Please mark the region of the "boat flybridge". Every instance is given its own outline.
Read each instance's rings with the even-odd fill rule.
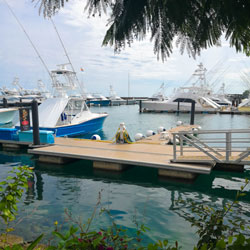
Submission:
[[[68,136],[75,136],[80,134],[84,134],[93,133],[101,129],[104,121],[108,115],[107,113],[92,113],[87,106],[83,97],[69,96],[73,92],[77,90],[76,73],[74,71],[67,69],[66,64],[63,64],[58,66],[57,70],[51,70],[52,85],[54,92],[54,97],[48,98],[38,107],[39,117],[39,129],[44,130],[49,130],[54,132],[57,137]]]
[[[168,112],[185,111],[191,111],[191,102],[185,102],[185,100],[191,101],[195,101],[195,110],[198,112],[209,112],[220,110],[221,106],[214,101],[209,97],[211,92],[210,87],[206,83],[205,74],[206,70],[201,63],[198,67],[193,74],[193,76],[198,77],[198,81],[194,83],[189,87],[181,87],[174,91],[173,95],[166,100],[156,101],[143,101],[141,105],[141,109],[145,111],[164,111]],[[179,100],[182,100],[181,103]],[[179,101],[179,105],[178,102]]]

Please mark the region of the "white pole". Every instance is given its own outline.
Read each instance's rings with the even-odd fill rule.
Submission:
[[[130,97],[130,74],[128,72],[128,97]]]

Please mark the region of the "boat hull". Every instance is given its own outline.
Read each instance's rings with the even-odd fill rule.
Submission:
[[[158,111],[165,112],[177,112],[178,110],[178,106],[177,102],[159,101],[160,102],[154,101],[146,101],[141,103],[141,109],[144,111],[156,112]],[[186,112],[190,112],[191,110],[191,103],[180,103],[179,107],[179,111],[182,112],[182,111]],[[216,111],[216,109],[212,108],[205,108],[198,104],[196,104],[195,109],[196,112],[201,112]]]
[[[92,106],[90,105],[97,106],[110,106],[110,100],[90,100],[86,101],[86,104]]]
[[[96,132],[102,129],[105,118],[106,120],[107,115],[105,116],[103,116],[95,118],[85,122],[73,125],[59,126],[54,128],[44,127],[39,127],[39,130],[43,130],[52,131],[55,135],[57,137],[66,137],[64,136],[73,137],[78,135],[82,135]],[[19,127],[17,126],[15,127],[19,129]]]
[[[6,124],[12,122],[13,119],[17,111],[17,109],[10,109],[6,108],[8,109],[2,108],[4,109],[0,109],[0,123],[1,125]]]
[[[115,106],[126,105],[127,103],[127,101],[125,100],[110,100],[111,102],[110,101],[110,106]]]
[[[81,123],[76,125],[71,125],[59,127],[53,129],[51,130],[55,132],[56,137],[71,136],[81,135],[91,133],[97,132],[97,131],[102,129],[104,121],[105,120],[107,116],[102,116],[104,117],[99,117],[86,122]],[[46,130],[50,130],[48,127]]]

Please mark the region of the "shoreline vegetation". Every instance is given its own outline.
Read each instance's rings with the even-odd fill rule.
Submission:
[[[101,202],[101,191],[99,194],[97,201],[90,218],[84,223],[78,218],[74,218],[74,216],[69,210],[65,209],[65,214],[68,230],[62,232],[62,225],[59,225],[57,221],[54,222],[54,230],[50,233],[51,239],[46,242],[40,243],[44,236],[43,232],[38,238],[31,242],[24,242],[22,238],[11,233],[15,230],[16,217],[18,213],[17,203],[21,201],[22,195],[27,188],[28,178],[32,175],[32,170],[26,166],[15,168],[9,172],[9,176],[4,181],[0,182],[0,217],[5,225],[4,231],[0,233],[0,249],[9,250],[20,250],[25,249],[29,250],[36,249],[46,249],[50,250],[57,249],[92,249],[103,250],[134,249],[141,250],[145,249],[152,250],[162,249],[171,250],[175,250],[182,249],[181,244],[176,241],[172,246],[167,239],[162,241],[152,242],[146,245],[142,235],[150,229],[135,220],[136,230],[134,235],[129,236],[127,230],[116,224],[109,210],[100,206]],[[201,202],[179,200],[175,201],[175,210],[196,228],[199,239],[193,248],[194,250],[219,249],[250,249],[250,222],[239,218],[231,220],[229,215],[233,213],[241,214],[239,203],[239,198],[247,195],[244,191],[250,181],[246,179],[244,184],[237,193],[233,202],[227,204],[223,207],[216,209],[205,205]],[[95,217],[98,212],[107,214],[110,218],[111,223],[109,227],[100,229],[96,231],[91,231],[91,225]]]

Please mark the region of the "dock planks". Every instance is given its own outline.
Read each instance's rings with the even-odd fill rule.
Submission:
[[[55,145],[33,149],[29,149],[29,153],[46,156],[51,156],[69,158],[115,163],[126,165],[134,165],[168,170],[181,171],[200,174],[209,174],[212,168],[212,164],[205,165],[203,164],[194,164],[170,163],[173,156],[173,149],[171,145],[167,145],[144,143],[118,144],[102,141],[97,141],[80,139],[60,138],[55,138]]]

